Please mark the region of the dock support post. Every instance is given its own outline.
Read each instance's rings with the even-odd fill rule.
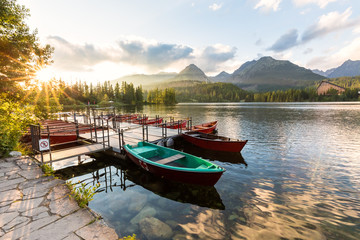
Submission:
[[[95,137],[95,141],[97,144],[98,141],[97,134],[97,130],[96,119],[94,115],[94,125]]]
[[[79,138],[79,125],[77,119],[75,122],[76,133],[77,141]]]
[[[119,144],[119,152],[121,153],[122,148],[121,137],[121,133],[120,128],[118,132]]]
[[[110,147],[110,142],[109,129],[109,121],[107,118],[107,133],[108,143],[108,147]]]
[[[104,127],[104,122],[103,117],[101,118],[102,124],[102,129],[103,143],[103,147],[105,150],[105,142]]]
[[[50,162],[50,166],[52,166],[52,158],[51,149],[50,134],[49,126],[47,125],[48,138],[49,144],[49,150]]]
[[[145,141],[145,129],[143,124],[142,127],[142,140]]]
[[[90,132],[90,136],[91,138],[90,137],[92,143],[92,129],[91,116],[89,116],[89,120]]]

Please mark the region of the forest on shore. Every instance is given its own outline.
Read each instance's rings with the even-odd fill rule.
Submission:
[[[333,83],[346,88],[345,92],[339,95],[335,92],[330,92],[326,95],[320,96],[316,94],[317,83],[305,89],[292,89],[267,92],[254,92],[244,90],[231,83],[220,83],[202,82],[189,84],[182,81],[177,86],[171,87],[166,84],[160,88],[144,90],[141,86],[135,86],[131,83],[124,82],[111,85],[109,81],[93,84],[85,80],[72,83],[67,83],[59,79],[54,78],[44,81],[38,80],[37,73],[44,69],[53,62],[52,57],[54,50],[50,45],[43,46],[38,39],[37,31],[31,31],[25,20],[29,15],[29,10],[14,0],[5,0],[0,2],[0,102],[0,157],[6,155],[9,151],[19,148],[19,140],[23,132],[27,130],[29,124],[37,122],[41,119],[50,118],[54,112],[61,111],[64,106],[80,106],[93,105],[98,106],[119,105],[154,104],[174,105],[179,102],[284,102],[307,101],[350,101],[359,100],[360,82],[360,76],[329,79]]]

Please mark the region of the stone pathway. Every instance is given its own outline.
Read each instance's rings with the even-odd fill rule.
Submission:
[[[70,191],[65,184],[65,181],[48,177],[44,177],[42,171],[33,159],[26,157],[17,157],[0,159],[0,240],[11,239],[29,239],[33,240],[38,239],[54,240],[107,239],[119,239],[115,231],[111,228],[107,227],[104,221],[98,216],[87,208],[80,208],[74,199],[69,198]]]

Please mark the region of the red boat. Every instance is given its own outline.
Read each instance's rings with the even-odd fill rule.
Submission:
[[[213,122],[206,123],[198,125],[192,126],[192,128],[190,129],[185,129],[183,130],[188,130],[193,131],[205,133],[210,133],[214,132],[217,126],[217,121],[213,121]]]
[[[88,124],[79,124],[77,129],[75,123],[66,122],[61,120],[45,120],[39,123],[42,125],[41,129],[40,138],[43,139],[50,137],[50,144],[56,144],[65,143],[75,141],[77,140],[77,133],[82,134],[89,133],[90,131],[94,132],[96,130]],[[27,142],[31,141],[30,129],[28,129],[28,134],[23,135],[22,141]],[[102,128],[99,126],[97,126],[97,131],[101,131]]]
[[[114,117],[112,118],[115,118],[116,121],[124,122],[129,121],[131,121],[136,119],[140,116],[137,114],[127,114],[123,115],[117,115]]]
[[[207,149],[215,151],[232,152],[240,152],[243,148],[247,142],[249,140],[243,140],[233,139],[226,137],[218,136],[213,134],[209,134],[198,132],[186,132],[182,134],[182,136],[185,140],[201,148]]]
[[[146,117],[140,117],[133,120],[132,119],[132,123],[137,124],[141,124],[147,121],[148,119],[147,115]]]
[[[50,134],[50,143],[53,144],[58,144],[63,143],[72,142],[77,140],[77,135],[75,134]],[[47,139],[48,137],[48,135],[46,134],[42,134],[41,137],[41,139]]]
[[[175,129],[181,128],[185,128],[187,123],[187,120],[180,120],[178,121],[177,121],[166,123],[166,128]]]
[[[145,118],[147,119],[141,120],[142,119],[133,121],[133,123],[139,124],[150,125],[154,124],[158,124],[162,123],[163,119],[163,118],[148,119],[148,117]]]

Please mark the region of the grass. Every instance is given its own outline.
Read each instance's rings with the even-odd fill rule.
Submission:
[[[73,187],[76,185],[71,182],[72,181],[67,181],[66,184],[69,188],[71,191],[71,196],[77,201],[79,206],[83,208],[87,206],[89,202],[93,200],[93,196],[96,194],[96,190],[100,187],[100,183],[96,184],[96,186],[92,187],[86,187],[86,183],[81,183],[81,186],[79,187]]]
[[[53,170],[55,169],[51,168],[53,167],[47,164],[43,164],[42,166],[41,164],[41,168],[44,173],[44,176],[54,176],[55,171]]]

